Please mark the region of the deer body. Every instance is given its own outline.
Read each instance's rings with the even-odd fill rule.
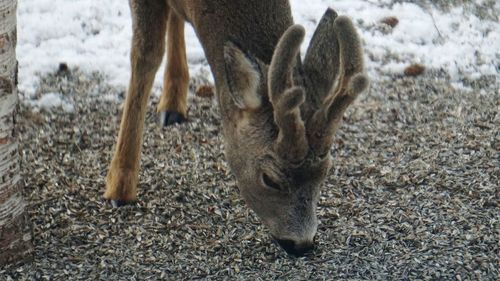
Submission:
[[[133,32],[131,58],[132,71],[115,153],[108,172],[105,198],[119,204],[135,200],[145,109],[154,78],[166,48],[167,64],[164,76],[164,88],[158,107],[162,123],[167,126],[187,119],[187,104],[186,99],[189,79],[183,30],[185,20],[193,26],[204,50],[215,80],[226,145],[226,158],[237,180],[242,196],[270,230],[272,235],[287,252],[299,255],[311,249],[318,224],[315,213],[320,187],[331,165],[330,147],[345,110],[368,83],[364,75],[360,43],[350,19],[338,17],[333,10],[328,10],[319,25],[302,65],[298,50],[305,34],[301,26],[294,25],[288,0],[249,1],[243,0],[129,0],[133,18]]]

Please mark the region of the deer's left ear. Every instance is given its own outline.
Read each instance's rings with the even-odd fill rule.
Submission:
[[[254,110],[260,107],[262,103],[262,97],[259,93],[259,88],[263,79],[262,64],[255,58],[249,54],[244,53],[241,49],[231,42],[227,42],[224,47],[224,59],[227,83],[230,95],[238,108],[245,110]]]

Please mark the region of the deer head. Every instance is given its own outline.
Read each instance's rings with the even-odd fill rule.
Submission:
[[[282,36],[275,49],[270,66],[264,63],[233,43],[227,43],[224,49],[224,56],[227,85],[220,93],[222,114],[225,121],[226,153],[229,164],[236,177],[240,191],[245,201],[269,229],[273,237],[289,254],[302,255],[312,248],[318,222],[315,212],[321,186],[331,166],[330,151],[335,133],[347,108],[368,85],[368,79],[363,73],[363,61],[361,43],[352,22],[346,17],[339,16],[332,10],[327,10],[315,32],[302,65],[299,50],[304,37],[304,28],[299,25],[290,26]]]

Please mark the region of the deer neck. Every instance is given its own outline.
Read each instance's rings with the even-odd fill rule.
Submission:
[[[246,0],[190,0],[183,12],[188,20],[193,26],[202,45],[213,75],[218,91],[223,90],[225,82],[225,73],[223,57],[223,46],[228,41],[232,41],[237,44],[243,49],[268,65],[273,55],[273,51],[279,39],[284,32],[293,22],[290,6],[287,0],[250,1]]]

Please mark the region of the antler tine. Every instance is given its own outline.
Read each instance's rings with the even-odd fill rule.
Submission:
[[[274,111],[274,119],[279,130],[279,134],[275,143],[275,148],[278,154],[285,160],[295,163],[301,162],[307,154],[308,148],[304,123],[301,117],[300,108],[305,99],[304,89],[297,87],[292,87],[293,81],[292,73],[300,50],[300,46],[304,38],[305,32],[303,27],[299,25],[293,25],[287,29],[279,41],[274,53],[269,70],[269,95]]]
[[[300,113],[300,105],[304,102],[305,98],[304,90],[299,87],[294,87],[287,90],[282,97],[277,103],[275,107],[274,118],[279,129],[279,133],[275,144],[277,153],[284,159],[292,163],[300,163],[306,157],[308,150],[308,146],[306,136],[304,123],[301,118]]]
[[[343,114],[361,92],[367,88],[369,83],[368,79],[363,73],[363,55],[360,40],[354,27],[350,19],[344,16],[339,16],[334,23],[334,29],[339,42],[340,52],[340,64],[341,68],[336,88],[331,93],[325,100],[322,107],[314,114],[308,124],[308,135],[311,146],[317,155],[324,155],[329,151],[333,141],[334,134],[341,123]]]
[[[299,25],[293,25],[285,31],[277,45],[273,55],[269,70],[269,91],[272,100],[278,99],[281,94],[283,94],[287,87],[291,82],[292,78],[292,70],[296,63],[297,56],[300,50],[300,46],[305,36],[305,31],[303,27]]]

